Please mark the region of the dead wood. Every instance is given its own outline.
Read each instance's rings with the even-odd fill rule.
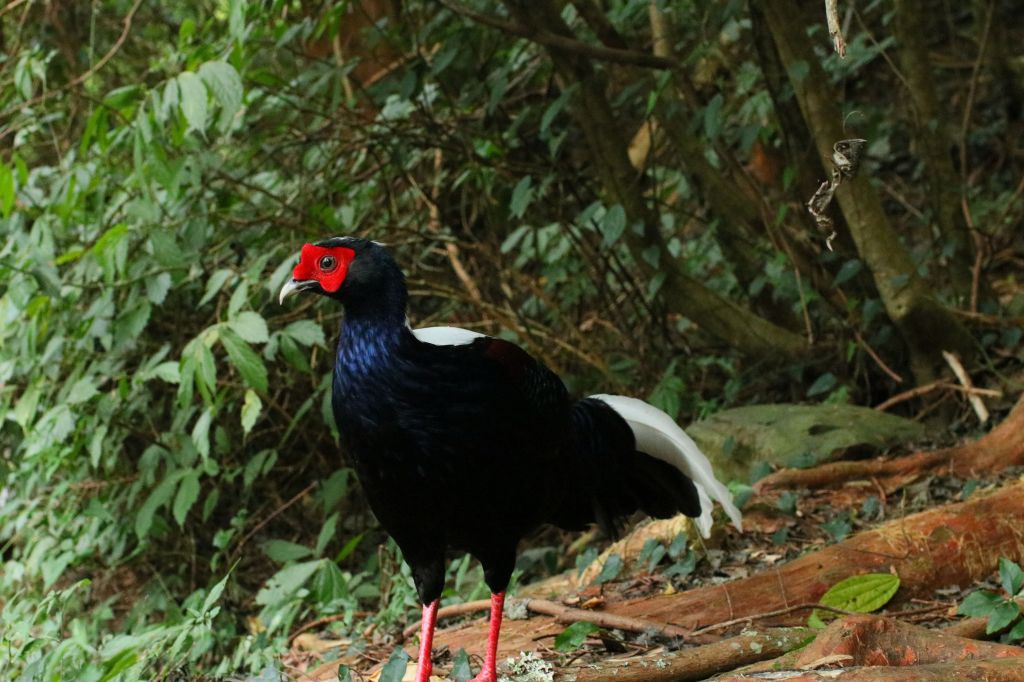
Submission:
[[[766,677],[767,673],[745,673],[716,678],[716,682],[740,682],[748,680],[784,680],[788,682],[876,682],[949,682],[955,680],[959,682],[1024,682],[1024,667],[1018,659],[995,659],[905,667],[875,666],[820,671],[778,670],[771,673],[771,677]]]
[[[713,674],[734,669],[740,666],[774,657],[798,647],[814,636],[812,629],[799,627],[773,629],[760,632],[749,632],[711,644],[673,652],[658,652],[626,659],[606,660],[592,665],[569,667],[556,674],[555,682],[681,682],[705,679]]]
[[[758,491],[786,488],[816,488],[842,485],[848,481],[919,475],[929,472],[937,472],[965,476],[977,476],[984,473],[993,473],[1009,467],[1024,464],[1024,397],[1022,397],[1002,423],[980,439],[954,447],[916,453],[898,458],[857,461],[835,462],[806,469],[783,469],[764,478],[756,486]]]
[[[1024,649],[1014,646],[979,641],[949,634],[948,631],[933,630],[877,615],[857,615],[844,617],[833,622],[807,647],[772,661],[766,661],[748,668],[744,672],[813,668],[821,661],[836,661],[844,667],[867,666],[911,666],[942,663],[956,663],[970,660],[1024,657]],[[1024,668],[1024,659],[1017,664]]]
[[[966,502],[927,510],[858,534],[845,541],[798,558],[775,569],[738,580],[677,593],[609,603],[602,613],[638,618],[692,630],[734,619],[760,620],[761,624],[800,624],[806,619],[806,612],[792,612],[763,619],[764,614],[789,608],[795,604],[818,602],[826,590],[843,578],[862,573],[896,571],[903,584],[891,603],[895,606],[917,597],[929,597],[936,587],[966,586],[994,571],[1000,555],[1019,562],[1024,558],[1024,484],[1015,483],[988,494],[977,494]],[[538,640],[557,635],[564,627],[548,619],[506,622],[502,635],[501,655],[514,655],[521,650],[536,650]],[[485,625],[481,623],[438,633],[438,644],[446,644],[454,650],[464,646],[471,653],[480,653],[486,639]],[[586,612],[586,620],[593,621],[597,612]]]

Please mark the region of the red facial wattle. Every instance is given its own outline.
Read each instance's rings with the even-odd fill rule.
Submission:
[[[293,270],[293,279],[299,281],[316,280],[325,293],[336,293],[343,283],[350,265],[355,256],[355,250],[345,247],[323,247],[305,243],[301,251],[300,261]]]

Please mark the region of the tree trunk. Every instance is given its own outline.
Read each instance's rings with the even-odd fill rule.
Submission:
[[[973,357],[975,350],[973,339],[962,325],[931,294],[927,284],[917,273],[916,266],[889,223],[877,194],[866,177],[861,176],[844,182],[838,190],[836,196],[860,255],[870,270],[888,315],[900,331],[910,353],[912,370],[919,384],[931,380],[942,363],[941,350],[954,350]],[[787,70],[803,115],[814,136],[819,155],[826,167],[830,167],[834,143],[849,136],[843,129],[842,113],[836,103],[838,99],[816,57],[802,24],[796,19],[800,14],[794,0],[766,0],[762,6],[781,58]]]
[[[584,133],[596,171],[604,188],[607,202],[621,204],[630,223],[642,226],[641,235],[630,228],[625,231],[624,238],[635,262],[648,279],[663,278],[660,296],[670,309],[685,315],[714,337],[747,355],[768,359],[794,358],[807,349],[802,337],[760,317],[709,289],[696,279],[685,274],[668,254],[656,215],[644,199],[641,187],[641,177],[630,164],[626,141],[608,102],[603,81],[586,58],[555,47],[547,46],[556,70],[568,85],[577,84],[579,89],[572,113]],[[557,7],[548,0],[526,3],[521,0],[503,0],[512,16],[524,26],[564,36],[572,36]]]
[[[960,178],[954,167],[950,151],[953,142],[947,137],[948,126],[940,111],[934,87],[934,69],[928,58],[925,36],[930,35],[927,19],[933,10],[928,4],[919,0],[895,0],[894,34],[899,45],[900,62],[905,84],[909,92],[912,111],[916,148],[924,164],[936,230],[940,239],[954,245],[954,251],[950,259],[950,274],[952,282],[963,300],[968,300],[972,280],[973,249],[961,206],[962,187]]]

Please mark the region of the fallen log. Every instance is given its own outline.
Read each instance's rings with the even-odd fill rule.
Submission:
[[[752,680],[784,680],[788,682],[890,682],[1011,682],[1024,682],[1024,668],[1018,659],[997,659],[954,663],[946,663],[907,667],[875,666],[818,671],[778,670],[771,673],[772,677],[765,677],[766,673],[744,673],[715,678],[717,682],[742,682]]]
[[[895,571],[901,578],[901,587],[890,604],[895,606],[917,597],[930,597],[935,588],[953,586],[965,587],[995,571],[1000,555],[1021,563],[1024,556],[1024,484],[1014,483],[988,494],[978,493],[966,502],[932,509],[887,523],[763,573],[717,585],[707,586],[671,595],[661,595],[608,603],[603,612],[664,623],[690,630],[738,619],[776,625],[791,625],[805,623],[806,611],[790,611],[794,604],[817,603],[826,590],[843,578],[862,573]],[[514,655],[523,650],[537,650],[539,641],[559,634],[564,627],[550,619],[506,620],[501,643],[501,656]],[[480,655],[486,640],[485,623],[479,622],[438,632],[436,643]],[[785,613],[764,617],[779,610]]]
[[[833,462],[804,469],[783,469],[769,475],[757,483],[755,489],[760,492],[774,489],[835,487],[852,480],[865,480],[912,476],[933,472],[969,476],[997,472],[1009,467],[1024,464],[1024,397],[1022,397],[1002,423],[980,439],[949,448],[920,452],[896,458]]]
[[[776,659],[759,663],[745,669],[744,673],[785,669],[805,669],[818,667],[818,663],[824,661],[834,662],[843,667],[866,666],[911,666],[939,663],[956,663],[970,660],[1024,657],[1024,651],[1021,647],[981,641],[953,635],[941,630],[934,630],[875,615],[846,616],[833,622],[806,647]],[[1017,664],[1024,670],[1024,658]]]
[[[740,666],[775,657],[802,645],[814,636],[814,631],[808,628],[797,627],[772,629],[759,632],[745,632],[737,636],[698,647],[671,652],[660,652],[626,659],[606,660],[590,665],[569,667],[557,672],[555,682],[682,682],[705,679],[717,673],[732,670]]]

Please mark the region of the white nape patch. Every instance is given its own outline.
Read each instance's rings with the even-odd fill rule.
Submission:
[[[742,530],[742,514],[733,503],[730,491],[715,478],[711,464],[696,444],[671,417],[659,409],[640,400],[624,396],[597,394],[589,397],[603,401],[626,420],[634,434],[638,450],[674,466],[694,482],[699,493],[702,515],[694,521],[703,536],[709,537],[712,524],[711,515],[711,498],[719,502],[737,529]]]
[[[435,326],[411,330],[414,336],[420,341],[433,345],[444,346],[453,346],[468,345],[478,338],[486,336],[481,333],[461,328],[444,326]]]

